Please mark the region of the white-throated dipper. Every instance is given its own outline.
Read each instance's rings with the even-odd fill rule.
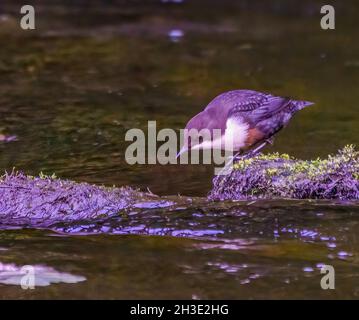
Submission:
[[[296,100],[289,98],[276,96],[251,90],[233,90],[221,94],[212,100],[203,111],[193,117],[187,124],[185,130],[184,144],[177,156],[178,157],[183,153],[190,150],[201,149],[219,149],[240,152],[246,151],[258,145],[258,147],[252,150],[251,154],[256,153],[268,143],[272,143],[275,134],[288,124],[289,121],[296,112],[314,103],[313,102]],[[196,130],[200,131],[205,128],[211,132],[210,139],[196,139],[193,144],[193,135],[187,133]],[[212,133],[215,129],[220,130],[220,135],[216,137]],[[230,139],[231,143],[227,143]]]

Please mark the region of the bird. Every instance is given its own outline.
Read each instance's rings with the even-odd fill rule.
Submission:
[[[233,159],[237,159],[239,155],[245,155],[252,156],[256,154],[268,144],[273,144],[275,135],[283,128],[287,126],[290,120],[296,112],[315,103],[309,101],[297,100],[287,97],[282,97],[252,90],[232,90],[223,93],[214,98],[203,110],[188,121],[184,131],[184,142],[182,147],[178,153],[177,158],[184,153],[194,150],[218,149],[225,150],[229,150],[236,153]],[[197,139],[193,139],[193,130],[199,132],[204,129],[208,129],[211,133],[209,138],[197,137]],[[221,133],[215,137],[212,133],[216,130]],[[226,141],[232,142],[226,145]]]

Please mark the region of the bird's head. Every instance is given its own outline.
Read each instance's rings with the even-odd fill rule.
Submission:
[[[205,115],[201,112],[192,118],[187,124],[185,128],[184,133],[183,141],[184,141],[183,145],[177,155],[176,158],[180,157],[183,154],[191,150],[192,149],[198,148],[203,141],[204,139],[202,130],[205,128]]]
[[[182,154],[195,149],[201,149],[203,145],[201,144],[206,140],[211,140],[211,132],[206,128],[206,124],[208,124],[208,116],[205,112],[201,112],[195,116],[190,120],[188,122],[184,130],[183,145],[181,149],[177,154],[176,158],[180,157]]]

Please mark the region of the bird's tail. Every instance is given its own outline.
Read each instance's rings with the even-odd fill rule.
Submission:
[[[306,101],[295,100],[293,101],[292,102],[292,103],[295,107],[295,111],[298,111],[304,109],[304,108],[314,104],[314,102]]]

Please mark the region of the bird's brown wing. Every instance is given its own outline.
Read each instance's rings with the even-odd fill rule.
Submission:
[[[234,118],[238,121],[243,121],[249,125],[249,138],[253,137],[247,144],[253,144],[258,141],[270,138],[282,128],[286,125],[292,115],[290,105],[292,101],[288,98],[279,97],[266,94],[256,93],[250,97],[246,97],[246,99],[242,101],[238,101],[230,110],[228,114],[228,118]]]
[[[225,129],[227,121],[232,118],[240,122],[245,122],[252,128],[256,127],[257,124],[272,118],[280,119],[282,116],[276,116],[282,113],[290,103],[291,99],[274,96],[270,94],[258,92],[250,90],[234,90],[223,93],[212,100],[201,114],[201,118],[207,128],[211,129],[218,128]],[[278,122],[278,127],[281,125]],[[277,127],[276,122],[275,125]]]
[[[253,111],[263,105],[267,98],[267,95],[262,93],[249,90],[233,90],[224,93],[220,95],[215,98],[210,102],[202,113],[202,117],[203,116],[207,118],[206,126],[210,128],[218,128],[225,129],[227,120],[232,117],[237,118],[245,116]]]
[[[259,122],[272,117],[284,110],[289,106],[291,100],[288,98],[279,97],[266,94],[255,94],[244,101],[240,101],[234,104],[228,113],[228,117],[242,117],[244,118],[253,124],[255,124]]]

